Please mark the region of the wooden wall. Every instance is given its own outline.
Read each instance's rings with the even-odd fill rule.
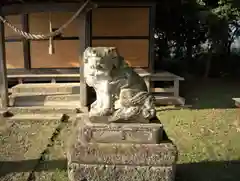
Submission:
[[[35,41],[31,42],[31,56],[32,68],[58,68],[75,67],[79,67],[79,61],[78,56],[79,52],[78,49],[79,45],[79,41],[77,40],[56,40],[54,41],[55,53],[51,55],[49,55],[48,50],[48,41]]]
[[[22,20],[21,15],[10,15],[12,16],[7,16],[6,19],[7,19],[15,26],[20,29],[24,28],[23,27],[22,24]],[[8,38],[19,38],[20,36],[14,32],[14,31],[7,26],[5,26],[5,37]]]
[[[22,42],[8,42],[5,44],[6,50],[6,59],[7,63],[6,61],[7,68],[24,68],[24,61],[23,50],[23,46]]]
[[[23,45],[21,41],[17,42],[15,42],[9,41],[11,42],[6,42],[5,46],[6,48],[6,54],[7,68],[24,68],[24,64],[23,49]],[[22,23],[21,16],[19,15],[15,16],[8,16],[7,19],[18,28],[22,29]],[[16,34],[13,30],[6,26],[5,27],[5,38],[11,39],[15,39],[20,38],[20,36]]]
[[[149,8],[100,8],[93,10],[92,16],[92,46],[116,46],[131,66],[138,67],[148,67],[148,62],[149,40],[145,37],[149,37]],[[30,42],[31,68],[62,68],[79,67],[79,51],[81,40],[79,41],[77,38],[79,34],[80,26],[76,19],[61,35],[66,38],[63,40],[54,40],[55,54],[49,55],[48,50],[49,40],[33,41]],[[39,13],[29,14],[29,28],[31,33],[37,34],[42,33],[44,34],[49,32],[49,18],[51,15],[52,27],[57,29],[71,17],[73,13],[65,12],[55,12],[53,13]],[[6,44],[6,50],[7,68],[24,68],[23,45],[21,39],[17,42],[9,41]],[[19,28],[22,29],[22,19],[20,15],[16,16],[8,16],[7,19]],[[20,37],[7,27],[5,27],[5,35],[6,39],[19,39]],[[98,37],[98,39],[94,39],[94,37]],[[112,37],[109,39],[105,37]]]
[[[72,16],[75,13],[69,12],[55,12],[51,13],[34,13],[29,15],[29,24],[30,32],[33,33],[49,33],[49,17],[51,17],[52,25],[53,28],[58,28],[68,21]],[[78,25],[78,22],[76,18],[63,32],[62,35],[66,37],[71,37],[75,36],[75,37],[79,36],[80,25]]]
[[[76,40],[54,40],[55,53],[50,56],[48,51],[49,41],[32,41],[30,46],[31,50],[30,52],[32,68],[60,68],[79,67],[79,59],[78,52],[80,44],[80,41]],[[29,27],[31,33],[47,33],[50,31],[49,26],[49,18],[51,17],[52,24],[52,28],[58,28],[66,22],[74,13],[68,12],[56,12],[52,13],[35,13],[29,15]],[[76,18],[62,33],[62,37],[78,37],[80,28],[80,27]]]
[[[148,36],[149,34],[149,8],[97,8],[99,9],[94,9],[92,13],[92,35],[95,36]]]
[[[149,40],[145,38],[149,36],[149,8],[99,8],[93,10],[92,17],[92,35],[93,37],[92,42],[92,46],[116,46],[121,54],[126,60],[130,66],[137,67],[148,67],[148,63],[149,61],[148,57],[149,51]],[[94,37],[98,37],[95,40]],[[111,37],[111,39],[108,38]]]
[[[127,40],[93,40],[92,43],[93,46],[111,46],[118,47],[119,52],[125,59],[130,66],[137,67],[147,67],[148,65],[148,45],[149,41],[147,40],[131,40],[125,39]]]

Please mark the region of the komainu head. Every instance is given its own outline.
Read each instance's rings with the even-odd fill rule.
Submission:
[[[120,63],[120,57],[116,47],[89,47],[84,50],[83,58],[84,64],[88,64],[90,66],[94,69],[101,70],[111,70],[115,67],[116,68],[118,68]]]

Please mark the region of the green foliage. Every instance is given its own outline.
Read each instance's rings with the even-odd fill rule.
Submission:
[[[218,16],[219,18],[224,19],[228,21],[230,21],[234,20],[239,19],[240,15],[240,10],[236,7],[235,6],[234,0],[219,0],[218,5],[219,6],[213,9],[212,8],[212,12]]]
[[[219,54],[224,55],[225,58],[230,55],[232,48],[232,44],[237,45],[236,41],[240,41],[239,37],[240,31],[239,20],[240,22],[240,10],[238,7],[240,3],[236,0],[193,0],[171,1],[171,3],[166,0],[160,2],[157,8],[157,19],[156,40],[157,44],[156,48],[157,56],[162,60],[161,63],[168,62],[178,63],[186,71],[191,72],[191,70],[196,71],[192,68],[200,56],[208,54],[211,60],[212,54]],[[240,46],[234,46],[234,50],[236,53],[236,49]]]

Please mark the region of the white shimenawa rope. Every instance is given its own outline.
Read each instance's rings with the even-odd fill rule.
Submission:
[[[59,34],[72,22],[73,22],[84,9],[90,1],[91,0],[87,0],[78,10],[69,20],[58,29],[56,31],[48,33],[49,34],[32,34],[24,31],[11,24],[8,20],[1,16],[0,15],[0,20],[14,31],[22,36],[27,39],[48,39],[55,36]]]

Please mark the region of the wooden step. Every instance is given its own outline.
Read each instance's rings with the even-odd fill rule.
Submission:
[[[151,92],[161,93],[162,92],[172,93],[176,90],[172,87],[168,87],[170,88],[151,88]]]
[[[179,97],[172,96],[168,96],[154,95],[156,100],[156,105],[174,105],[178,106],[176,105],[181,105],[181,106],[185,105],[185,99],[179,96]]]

